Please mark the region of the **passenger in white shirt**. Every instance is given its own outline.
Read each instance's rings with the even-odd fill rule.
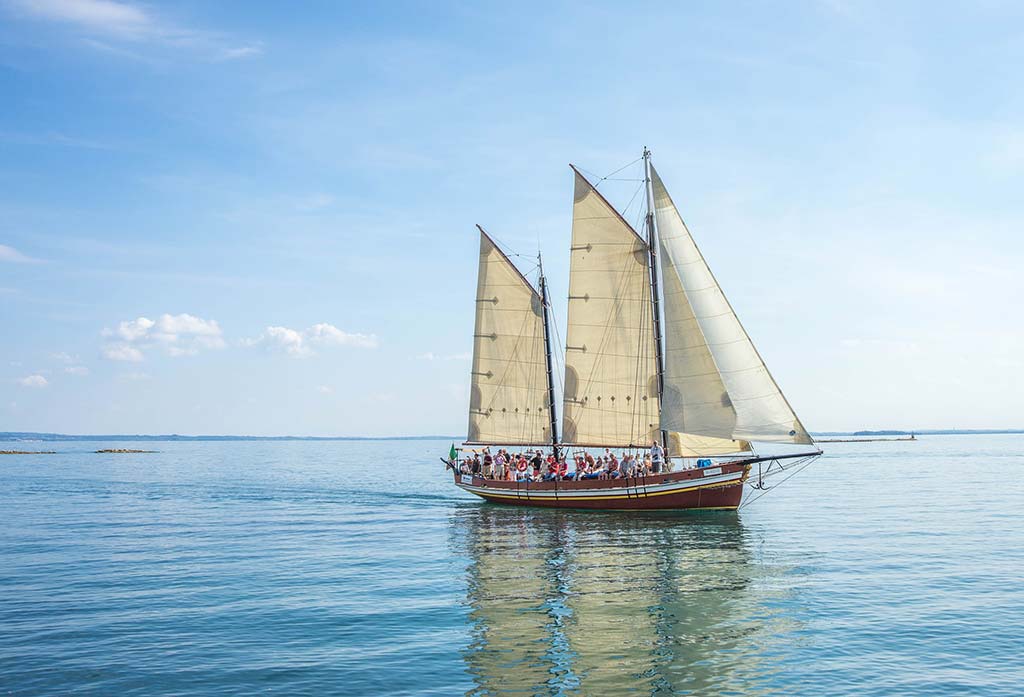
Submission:
[[[662,461],[664,452],[661,446],[657,441],[653,441],[650,451],[650,455],[652,463],[652,469],[653,473],[657,474],[661,472]]]

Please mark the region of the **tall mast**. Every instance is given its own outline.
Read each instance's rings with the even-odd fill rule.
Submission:
[[[551,342],[548,311],[549,305],[546,282],[543,270],[540,252],[538,252],[539,282],[542,304],[542,310],[546,367],[548,394],[548,403],[550,422],[551,441],[554,457],[558,460],[559,454],[556,411],[555,410],[555,395],[553,377]]]
[[[650,169],[650,151],[644,146],[643,155],[647,210],[646,220],[650,266],[652,304],[657,376],[659,415],[663,404],[664,386],[664,359],[662,347],[662,338],[659,285],[658,280],[657,249],[658,249],[655,226],[653,190]],[[661,438],[666,458],[669,456],[667,431],[661,429]]]

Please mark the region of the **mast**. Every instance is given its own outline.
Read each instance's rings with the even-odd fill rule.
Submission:
[[[542,311],[546,367],[548,394],[548,401],[551,435],[551,444],[556,462],[559,457],[557,422],[555,407],[555,395],[553,377],[551,343],[548,312],[549,308],[546,281],[543,271],[541,255],[538,251],[539,282],[542,304]]]
[[[653,325],[656,360],[659,413],[663,407],[664,385],[664,359],[662,347],[662,336],[660,302],[660,296],[658,280],[657,251],[657,244],[655,224],[653,190],[650,169],[650,151],[645,146],[643,152],[645,189],[647,206],[646,224],[647,228],[650,263],[651,290],[653,311]],[[666,460],[669,456],[667,431],[661,428],[661,438]],[[659,415],[659,427],[662,422]]]

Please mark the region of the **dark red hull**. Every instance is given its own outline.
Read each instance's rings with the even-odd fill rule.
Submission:
[[[720,464],[713,467],[630,479],[536,482],[510,482],[456,474],[454,483],[461,488],[494,503],[561,508],[615,510],[734,510],[739,506],[743,492],[743,485],[750,471],[750,464],[743,462]]]

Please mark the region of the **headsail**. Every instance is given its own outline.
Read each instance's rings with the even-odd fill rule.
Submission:
[[[658,434],[658,406],[649,275],[648,246],[594,187],[574,168],[575,179],[568,312],[563,419],[563,441],[571,444],[620,446],[649,444]]]
[[[651,175],[664,283],[665,329],[665,387],[662,422],[664,428],[689,434],[746,440],[808,444],[813,442],[781,392],[739,321],[697,247],[656,171],[651,166]]]
[[[511,445],[522,444],[541,445],[551,442],[550,422],[541,297],[481,227],[468,435],[467,442]]]

